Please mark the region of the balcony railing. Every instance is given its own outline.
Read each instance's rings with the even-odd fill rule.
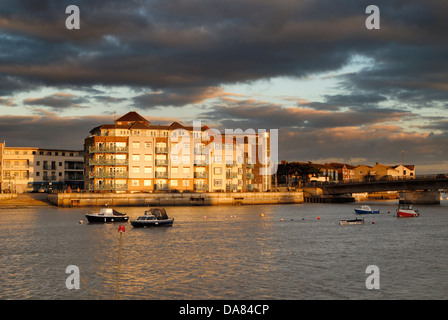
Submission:
[[[226,166],[229,167],[236,167],[237,166],[236,162],[229,162],[231,161],[227,162],[226,160]]]
[[[208,184],[194,184],[194,190],[199,191],[208,191]]]
[[[226,185],[226,191],[232,191],[237,190],[238,186],[235,184],[228,184],[230,185]]]
[[[208,172],[194,172],[194,178],[204,179],[208,178]]]
[[[204,160],[194,160],[194,166],[208,166],[207,162]]]
[[[155,189],[156,190],[168,190],[169,188],[168,184],[156,184],[154,185]]]
[[[246,179],[249,180],[254,179],[254,173],[246,173]]]
[[[155,173],[155,177],[158,178],[163,178],[167,179],[168,177],[168,172],[162,172],[156,171]]]
[[[158,166],[168,166],[168,160],[166,159],[156,159],[155,161],[155,165]]]
[[[128,159],[89,159],[89,164],[90,166],[99,165],[127,165],[128,163]]]
[[[89,178],[128,178],[128,172],[89,172]]]
[[[254,189],[254,184],[247,184],[246,186],[246,190],[249,191],[253,191]]]
[[[252,164],[246,164],[246,168],[249,169],[254,169],[254,166],[256,165]]]
[[[163,154],[167,154],[168,152],[168,148],[164,147],[156,147],[155,149],[155,153]]]
[[[126,184],[89,184],[89,190],[92,191],[124,191],[128,190],[128,185]]]
[[[128,148],[127,146],[123,147],[111,146],[89,146],[89,153],[126,153],[128,152]]]
[[[237,178],[238,176],[239,175],[235,172],[226,172],[226,178],[229,179]]]

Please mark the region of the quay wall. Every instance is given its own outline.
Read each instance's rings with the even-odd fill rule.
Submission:
[[[303,192],[300,191],[296,192],[257,192],[235,193],[137,193],[132,194],[110,193],[57,193],[48,195],[48,201],[54,205],[62,207],[77,207],[100,206],[110,205],[111,206],[202,206],[225,205],[250,205],[273,204],[291,204],[304,202]]]
[[[4,200],[8,200],[12,199],[17,198],[17,194],[15,193],[0,193],[0,201]]]

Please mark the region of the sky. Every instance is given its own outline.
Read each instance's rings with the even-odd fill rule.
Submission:
[[[114,118],[135,110],[154,124],[170,124],[175,120],[187,126],[198,120],[212,129],[278,129],[278,160],[346,163],[373,165],[377,162],[392,165],[401,164],[404,150],[404,163],[416,165],[416,174],[448,172],[448,22],[446,15],[448,4],[447,0],[368,0],[225,0],[107,0],[71,1],[59,0],[1,0],[0,5],[0,141],[5,141],[7,146],[22,146],[65,149],[83,149],[83,142],[91,129],[99,125],[113,123]],[[380,10],[380,29],[366,29],[366,8],[374,3]],[[80,11],[80,29],[66,29],[66,7],[76,4]]]

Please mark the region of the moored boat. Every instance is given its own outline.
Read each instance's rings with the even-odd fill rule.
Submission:
[[[339,225],[359,225],[364,224],[364,219],[360,219],[356,218],[357,219],[345,220],[341,220],[339,221]]]
[[[419,211],[413,209],[412,204],[399,204],[399,206],[397,210],[397,216],[400,217],[418,217],[419,215]]]
[[[363,205],[354,209],[355,213],[360,214],[379,214],[380,212],[380,210],[373,210],[367,205]]]
[[[98,212],[97,212],[90,214],[86,214],[86,217],[89,223],[97,223],[118,222],[127,222],[129,218],[126,214],[122,213],[119,212],[111,208],[103,208]]]
[[[146,227],[167,226],[172,226],[175,218],[168,218],[167,214],[165,209],[161,208],[153,208],[145,211],[144,215],[140,216],[137,220],[131,220],[131,225],[134,227]]]

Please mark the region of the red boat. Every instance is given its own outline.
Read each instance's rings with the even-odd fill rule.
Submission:
[[[411,204],[399,204],[399,206],[397,210],[397,216],[400,217],[415,217],[419,216],[419,211],[413,209]]]

